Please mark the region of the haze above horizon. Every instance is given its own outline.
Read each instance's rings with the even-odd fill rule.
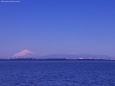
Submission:
[[[20,2],[18,3],[4,3],[0,2],[0,53],[0,57],[5,56],[10,56],[24,54],[30,52],[28,53],[33,53],[41,55],[54,54],[79,54],[79,53],[103,55],[107,55],[115,57],[115,39],[114,41],[115,35],[115,0],[31,0],[20,0]]]

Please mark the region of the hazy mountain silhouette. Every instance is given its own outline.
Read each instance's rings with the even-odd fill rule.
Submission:
[[[78,58],[91,59],[109,59],[113,58],[113,57],[106,55],[99,55],[85,54],[76,54],[78,55],[74,54],[51,54],[53,55],[40,56],[37,58],[66,58],[71,59],[72,58],[73,59]]]
[[[58,59],[62,58],[73,59],[79,59],[77,58],[86,59],[113,59],[113,57],[112,56],[104,55],[100,55],[86,54],[57,54],[45,55],[39,56],[41,55],[35,55],[33,54],[32,56],[32,54],[28,56],[16,57],[19,58],[32,58],[45,59],[51,59],[49,58],[53,59],[57,59],[60,58]]]

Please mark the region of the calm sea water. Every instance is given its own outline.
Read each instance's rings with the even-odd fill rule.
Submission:
[[[115,61],[0,61],[0,86],[115,86]]]

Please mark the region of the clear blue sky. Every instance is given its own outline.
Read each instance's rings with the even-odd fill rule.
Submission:
[[[21,2],[17,3],[4,3],[0,2],[0,56],[11,56],[16,53],[22,50],[27,49],[28,49],[38,54],[55,54],[59,53],[63,54],[72,54],[70,53],[76,54],[80,53],[91,54],[107,55],[114,56],[115,58],[115,0],[21,0]]]

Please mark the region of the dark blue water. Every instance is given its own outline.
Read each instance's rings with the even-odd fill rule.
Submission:
[[[0,61],[0,86],[115,86],[115,61]]]

